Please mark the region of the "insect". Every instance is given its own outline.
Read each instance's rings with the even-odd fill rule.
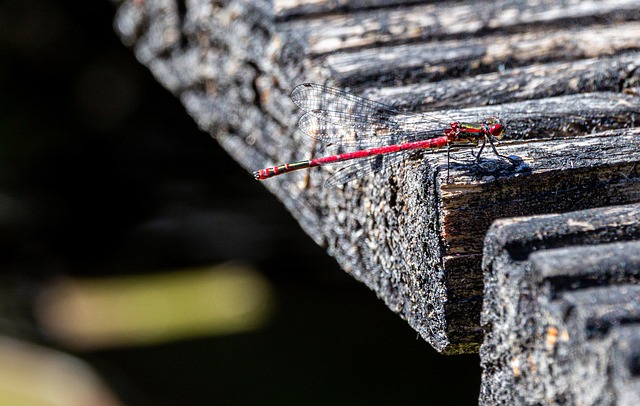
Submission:
[[[511,158],[499,154],[494,145],[494,140],[501,140],[506,128],[499,118],[494,115],[481,122],[469,122],[453,121],[442,115],[435,113],[412,113],[402,112],[384,104],[363,98],[338,89],[316,84],[305,83],[297,86],[292,92],[291,97],[295,104],[306,112],[297,124],[307,135],[326,143],[355,148],[356,150],[339,154],[299,161],[262,169],[254,172],[255,179],[262,180],[297,170],[357,159],[357,161],[336,171],[325,183],[325,188],[344,183],[368,173],[377,172],[401,159],[409,151],[423,149],[451,148],[474,147],[480,146],[480,150],[474,156],[477,163],[486,144],[490,145],[496,156],[514,162]]]

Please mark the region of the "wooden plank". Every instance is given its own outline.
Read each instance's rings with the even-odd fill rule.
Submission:
[[[589,91],[606,91],[617,92],[629,86],[628,78],[633,78],[640,62],[640,57],[635,51],[611,57],[592,58],[568,62],[558,62],[532,65],[490,73],[480,74],[472,78],[457,78],[438,82],[416,83],[404,85],[371,89],[366,92],[367,96],[377,100],[381,100],[402,110],[419,111],[510,103],[518,101],[534,100],[561,95],[576,94]]]
[[[616,206],[562,214],[500,220],[493,225],[488,233],[483,264],[485,271],[485,298],[482,319],[487,335],[481,349],[483,376],[480,400],[482,404],[636,404],[640,399],[640,387],[637,382],[637,364],[640,346],[640,204],[625,206]]]
[[[533,2],[498,0],[493,2],[440,2],[412,5],[404,3],[404,7],[388,8],[365,8],[357,14],[357,18],[351,13],[335,13],[290,20],[282,24],[282,31],[305,38],[309,45],[309,53],[315,56],[365,48],[371,48],[385,54],[384,48],[394,49],[390,45],[428,42],[432,39],[459,37],[483,36],[494,31],[522,33],[523,37],[514,36],[516,47],[512,52],[526,50],[535,51],[525,40],[554,41],[554,36],[548,37],[551,28],[567,33],[566,28],[577,29],[577,39],[587,34],[579,27],[587,22],[592,26],[596,24],[611,24],[612,20],[622,21],[637,20],[640,16],[637,2],[630,0],[609,0],[593,1],[575,0],[563,2],[551,1]],[[604,46],[608,38],[590,34],[592,42],[583,44],[596,47]],[[480,41],[481,48],[494,41]],[[554,45],[564,48],[568,44],[559,42]],[[318,5],[330,5],[332,2],[317,2]],[[498,47],[507,51],[501,43]],[[618,33],[615,38],[623,38]],[[517,47],[518,43],[522,43],[523,47]],[[347,57],[349,53],[339,53]],[[567,34],[568,39],[575,38]]]
[[[451,182],[446,182],[445,154],[415,153],[399,166],[330,191],[320,187],[333,168],[313,170],[307,185],[305,172],[273,179],[263,184],[285,204],[308,234],[327,249],[346,271],[369,287],[438,350],[448,353],[476,351],[483,337],[479,322],[482,288],[480,249],[484,232],[495,218],[630,202],[638,198],[638,132],[633,128],[639,119],[640,36],[638,32],[638,12],[633,1],[609,0],[598,2],[555,1],[443,2],[433,5],[376,2],[342,3],[316,2],[280,3],[233,1],[218,4],[197,0],[180,9],[173,0],[122,1],[116,19],[116,30],[139,58],[181,101],[203,130],[210,132],[237,161],[250,171],[323,152],[296,129],[297,112],[287,94],[300,82],[329,83],[413,111],[441,110],[455,119],[480,119],[498,113],[509,130],[501,152],[516,157],[521,164],[514,170],[488,154],[481,167],[469,163],[468,154],[452,155]],[[578,205],[566,204],[576,198]]]
[[[547,61],[570,60],[613,54],[637,49],[637,39],[640,35],[640,22],[631,22],[614,27],[592,27],[572,30],[560,29],[548,32],[543,36],[536,32],[529,32],[518,34],[500,34],[470,39],[466,38],[435,42],[390,46],[384,49],[369,48],[355,52],[332,54],[318,60],[315,68],[320,71],[318,75],[330,77],[334,83],[348,85],[354,87],[377,85],[403,84],[408,82],[440,80],[465,74],[469,75],[502,69],[529,65]]]
[[[274,0],[273,5],[274,13],[278,19],[284,21],[296,18],[304,18],[310,15],[319,14],[324,14],[340,12],[364,10],[376,8],[406,6],[414,2],[418,2],[420,0],[414,0],[410,1],[404,0],[363,0],[353,1],[343,0],[327,2],[328,1],[308,0]]]

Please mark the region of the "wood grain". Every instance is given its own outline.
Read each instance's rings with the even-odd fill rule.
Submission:
[[[354,2],[296,1],[233,1],[218,3],[196,0],[181,6],[174,0],[121,1],[114,26],[123,40],[166,87],[175,93],[202,129],[208,132],[248,171],[324,153],[295,127],[299,113],[287,96],[295,85],[305,82],[329,84],[415,112],[441,111],[455,119],[480,118],[499,113],[507,125],[507,138],[498,149],[520,162],[514,169],[488,152],[480,166],[473,164],[464,150],[454,154],[448,183],[445,154],[412,153],[398,166],[333,190],[320,187],[334,168],[318,169],[308,173],[294,173],[263,183],[286,206],[308,234],[331,253],[347,273],[364,283],[438,351],[446,353],[477,352],[483,336],[479,321],[483,286],[480,265],[483,236],[494,219],[503,217],[558,212],[639,201],[639,136],[635,127],[639,117],[640,14],[636,1],[445,1],[428,4],[381,0]]]
[[[486,291],[482,320],[487,336],[480,350],[484,370],[480,404],[634,404],[640,402],[640,388],[637,384],[638,351],[640,346],[640,204],[613,206],[561,214],[507,219],[496,222],[488,232],[484,261]]]

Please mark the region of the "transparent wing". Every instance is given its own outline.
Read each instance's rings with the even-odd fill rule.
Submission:
[[[393,122],[394,117],[402,113],[397,110],[384,104],[376,102],[333,88],[316,84],[305,83],[295,87],[291,94],[291,97],[295,104],[303,110],[310,113],[315,114],[337,124],[368,123],[375,124],[389,122]]]
[[[350,126],[335,124],[331,122],[325,121],[314,115],[307,113],[300,118],[298,125],[301,130],[310,137],[317,139],[327,144],[338,145],[361,148],[359,149],[381,146],[397,144],[441,136],[443,132],[442,128],[432,129],[434,130],[425,129],[425,126],[419,126],[415,129],[407,129],[407,127],[394,128],[387,126],[373,126],[356,123]]]
[[[306,134],[313,138],[319,139],[325,143],[363,148],[380,145],[389,145],[399,143],[408,136],[409,131],[402,131],[398,125],[393,123],[387,123],[374,125],[369,122],[352,120],[353,117],[348,117],[340,123],[332,119],[329,120],[322,116],[311,113],[305,113],[300,119],[298,123],[299,128]],[[332,115],[335,120],[337,115]]]
[[[330,188],[347,183],[357,178],[361,178],[372,173],[376,173],[384,169],[395,165],[404,159],[410,151],[400,151],[398,152],[382,155],[377,155],[357,160],[352,163],[342,167],[329,177],[324,183],[324,188]]]
[[[380,145],[387,145],[441,135],[453,120],[446,116],[437,114],[417,113],[403,113],[389,106],[360,97],[337,89],[315,84],[301,84],[294,89],[291,95],[293,102],[307,113],[301,117],[299,124],[300,128],[308,135],[326,142],[342,145],[353,145],[362,147]]]

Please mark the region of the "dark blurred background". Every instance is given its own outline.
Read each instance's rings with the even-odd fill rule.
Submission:
[[[299,227],[273,196],[225,154],[209,135],[199,131],[176,98],[160,86],[119,41],[111,28],[116,6],[108,1],[25,0],[0,3],[0,328],[1,377],[14,373],[26,359],[38,374],[14,376],[0,390],[0,404],[16,404],[16,392],[30,392],[32,404],[57,404],[37,401],[44,381],[66,367],[51,367],[49,351],[61,362],[52,365],[75,365],[68,380],[61,379],[52,385],[66,392],[80,381],[74,372],[102,382],[103,397],[87,394],[84,404],[168,405],[243,404],[477,404],[480,375],[477,356],[441,357],[365,287],[351,279]],[[231,308],[224,317],[208,312],[219,305]],[[196,291],[214,292],[216,282],[224,294],[183,294]],[[40,367],[42,360],[49,360],[48,370]]]

